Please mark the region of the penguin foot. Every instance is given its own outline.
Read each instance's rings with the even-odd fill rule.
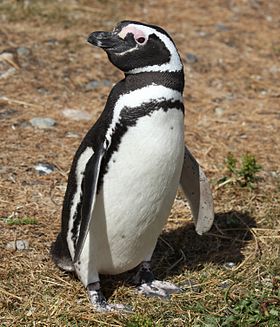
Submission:
[[[133,283],[136,285],[140,285],[144,283],[150,283],[155,280],[153,272],[151,270],[150,265],[150,261],[143,261],[139,266],[138,270],[134,277],[133,278]]]
[[[151,281],[153,282],[144,283],[140,285],[137,289],[139,293],[149,297],[156,297],[167,298],[172,294],[179,293],[183,290],[181,288],[169,282],[156,280]]]
[[[182,289],[175,285],[169,282],[163,281],[155,280],[154,275],[151,270],[151,265],[150,261],[143,261],[139,266],[137,273],[134,277],[133,282],[138,285],[137,289],[139,293],[149,297],[155,296],[156,297],[168,298],[171,294],[178,293],[182,291]]]
[[[96,312],[105,313],[113,312],[128,313],[132,313],[133,311],[131,307],[125,305],[119,304],[111,304],[107,303],[106,299],[100,289],[100,287],[98,290],[99,283],[93,283],[88,285],[87,289],[89,297],[91,304]]]

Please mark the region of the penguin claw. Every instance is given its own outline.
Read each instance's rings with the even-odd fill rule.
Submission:
[[[130,306],[121,304],[107,304],[107,307],[108,305],[110,311],[112,312],[129,313],[133,313],[133,309]]]
[[[139,293],[149,297],[155,296],[156,297],[167,298],[172,294],[179,293],[183,290],[181,288],[169,282],[163,281],[155,280],[153,281],[148,283],[144,283],[142,284],[137,288]]]
[[[89,300],[90,300],[92,306],[96,312],[103,313],[115,312],[128,313],[132,313],[133,311],[131,307],[125,305],[119,304],[108,304],[104,296],[100,290],[90,290],[88,289]]]
[[[133,311],[131,307],[129,306],[124,305],[120,304],[115,304],[101,303],[103,304],[97,303],[92,303],[92,305],[95,311],[101,313],[108,313],[113,312],[118,313],[132,313]]]

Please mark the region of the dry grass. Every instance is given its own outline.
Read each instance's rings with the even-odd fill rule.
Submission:
[[[280,217],[279,202],[280,196],[279,147],[280,117],[279,111],[280,85],[279,2],[239,1],[163,1],[159,2],[151,1],[71,1],[65,2],[47,1],[6,1],[0,3],[1,26],[0,31],[0,51],[11,48],[26,47],[31,52],[18,58],[20,68],[12,75],[0,81],[1,94],[0,107],[1,130],[0,195],[0,324],[6,326],[279,326],[279,308],[280,260]],[[75,278],[56,269],[49,258],[49,248],[59,228],[60,212],[69,166],[74,152],[91,123],[73,121],[63,118],[60,111],[65,108],[76,108],[92,113],[92,121],[96,120],[102,109],[110,87],[104,86],[86,93],[84,86],[87,81],[106,79],[116,83],[122,75],[108,63],[105,54],[88,46],[84,41],[87,35],[94,30],[111,28],[116,22],[123,19],[141,20],[163,26],[173,35],[185,63],[186,79],[185,97],[186,111],[186,141],[211,179],[217,216],[214,227],[208,235],[200,237],[195,234],[185,202],[178,196],[170,217],[170,221],[160,239],[154,258],[154,270],[158,277],[167,279],[184,286],[186,291],[172,297],[170,301],[146,298],[136,294],[128,282],[129,274],[115,278],[105,277],[103,281],[105,292],[112,302],[120,302],[132,305],[135,313],[131,315],[97,314],[90,308],[85,291]],[[252,153],[263,167],[254,190],[230,183],[220,186],[216,182],[227,174],[224,161],[229,151],[239,158],[246,152]],[[49,131],[36,129],[25,123],[35,116],[46,116],[56,119],[57,125]],[[55,172],[47,176],[39,176],[32,166],[41,161],[55,165]],[[25,251],[6,250],[6,243],[18,239],[29,240],[30,248]],[[11,217],[36,222],[32,224],[8,224],[6,218]],[[186,52],[197,54],[198,61],[192,64],[186,63]],[[77,133],[79,138],[66,138],[68,131]],[[225,110],[221,116],[214,112],[217,107]],[[233,268],[226,268],[229,262],[235,263]],[[189,280],[196,286],[190,286]]]

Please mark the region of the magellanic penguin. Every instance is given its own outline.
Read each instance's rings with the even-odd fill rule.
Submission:
[[[162,28],[133,21],[121,21],[112,32],[94,32],[89,35],[88,42],[105,50],[111,63],[124,72],[125,78],[116,84],[111,91],[104,110],[94,125],[85,136],[74,157],[69,177],[63,206],[61,231],[52,247],[52,257],[57,266],[67,271],[74,271],[88,291],[90,300],[97,311],[111,311],[122,307],[107,303],[100,289],[99,274],[118,274],[139,266],[134,280],[140,292],[149,295],[166,296],[180,289],[171,283],[155,280],[150,268],[150,261],[159,236],[166,222],[180,184],[189,202],[198,234],[202,234],[210,229],[213,221],[213,200],[208,182],[201,168],[184,144],[184,108],[183,101],[184,75],[182,62],[172,39]]]

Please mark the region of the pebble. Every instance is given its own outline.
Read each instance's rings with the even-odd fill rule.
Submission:
[[[105,86],[106,87],[110,87],[112,84],[110,80],[105,79],[100,81],[96,80],[92,80],[87,83],[86,83],[84,87],[86,91],[90,91],[98,88],[101,87]]]
[[[36,127],[40,129],[47,129],[53,127],[55,124],[56,126],[56,121],[54,119],[46,117],[35,117],[30,120],[30,124],[31,123],[33,127]]]
[[[271,171],[271,173],[270,173],[273,178],[279,178],[280,176],[280,172],[275,171]]]
[[[38,87],[37,90],[38,93],[42,95],[48,94],[49,92],[47,88],[42,87]]]
[[[236,267],[236,263],[232,262],[226,262],[226,264],[225,262],[223,266],[227,269],[234,269],[232,268]]]
[[[55,46],[59,44],[59,41],[57,39],[53,38],[49,39],[46,41],[47,45],[51,46]]]
[[[88,113],[87,112],[75,109],[71,109],[67,108],[67,109],[62,110],[62,114],[67,118],[77,121],[79,121],[83,120],[88,121],[92,119],[92,116]]]
[[[214,113],[219,117],[222,117],[224,113],[225,110],[223,109],[225,108],[217,107],[214,109]]]
[[[102,81],[104,86],[110,87],[112,84],[110,80],[105,79]]]
[[[230,287],[231,285],[230,281],[226,280],[222,282],[218,285],[218,286],[223,289],[226,289]]]
[[[3,72],[2,70],[0,73],[0,79],[5,79],[16,73],[16,68],[12,67],[9,68],[5,71]]]
[[[215,26],[215,28],[219,31],[223,32],[224,31],[229,31],[229,26],[228,28],[225,24],[221,23],[217,23]]]
[[[30,56],[31,52],[31,50],[25,47],[18,47],[16,50],[19,57],[26,57]]]
[[[79,138],[80,136],[78,133],[69,131],[65,134],[65,137],[70,138]]]
[[[186,55],[186,59],[187,63],[191,64],[194,63],[198,62],[198,57],[195,55],[191,53],[187,53]]]
[[[197,34],[199,37],[206,37],[210,34],[209,33],[202,31],[198,31]]]
[[[15,240],[17,241],[8,242],[6,246],[6,249],[11,250],[16,250],[20,251],[27,250],[29,247],[29,242],[26,240]]]
[[[35,170],[39,173],[40,176],[45,175],[47,175],[53,172],[54,172],[55,168],[54,166],[48,163],[38,163],[35,167],[34,165]]]
[[[97,80],[93,80],[91,81],[86,84],[85,85],[85,90],[87,91],[95,89],[99,87],[100,85],[100,84]]]

